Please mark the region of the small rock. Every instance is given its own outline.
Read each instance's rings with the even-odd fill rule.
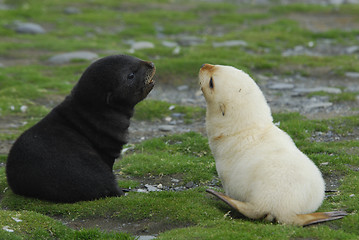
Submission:
[[[152,42],[144,41],[138,41],[140,42],[135,42],[131,45],[131,49],[135,50],[148,49],[154,48],[155,46]]]
[[[333,103],[329,102],[321,102],[317,103],[312,103],[304,106],[304,109],[309,110],[311,110],[317,108],[325,108],[329,107],[333,105]]]
[[[10,217],[16,222],[21,222],[24,221],[20,219],[15,217]]]
[[[246,46],[248,45],[247,42],[240,40],[228,40],[230,41],[218,42],[213,42],[212,46],[216,48],[219,47],[231,47],[242,46]]]
[[[346,77],[353,78],[359,78],[359,72],[346,72],[345,75]]]
[[[60,54],[54,56],[49,59],[48,62],[54,64],[62,64],[71,62],[73,60],[93,60],[98,58],[98,56],[96,53],[85,51],[78,51],[76,52],[72,52]]]
[[[148,191],[144,189],[137,189],[136,192],[143,193],[148,193]]]
[[[174,109],[175,109],[175,105],[172,105],[167,109],[171,111]]]
[[[156,236],[148,235],[141,235],[139,236],[137,236],[139,237],[135,239],[139,240],[150,240],[158,238]]]
[[[319,164],[323,166],[329,165],[329,162],[324,162],[322,163]]]
[[[174,48],[172,52],[173,55],[178,55],[180,53],[181,49],[178,45],[177,47]]]
[[[67,14],[77,14],[81,13],[81,10],[77,9],[79,8],[73,7],[68,7],[64,9],[64,13]]]
[[[167,41],[163,41],[161,42],[163,46],[170,48],[173,48],[178,47],[178,43],[176,42]]]
[[[145,186],[149,192],[152,192],[161,191],[161,190],[154,186],[147,184]]]
[[[46,32],[39,24],[31,23],[27,23],[17,22],[16,21],[14,30],[18,33],[27,34],[43,34]]]
[[[0,10],[9,10],[12,8],[10,6],[6,4],[0,3]]]
[[[20,107],[20,111],[24,113],[27,111],[28,107],[24,105]]]
[[[180,113],[174,113],[170,115],[173,117],[176,118],[181,118],[186,114]]]
[[[198,37],[194,36],[184,36],[180,37],[178,41],[181,46],[194,46],[200,44],[204,42],[204,40]]]
[[[175,126],[169,125],[160,125],[159,128],[159,130],[165,132],[169,132],[174,130]]]
[[[191,180],[190,182],[189,182],[184,186],[187,188],[193,188],[194,184]]]
[[[12,228],[11,230],[9,226],[4,226],[2,229],[7,232],[14,232],[14,231]]]
[[[185,91],[189,89],[189,86],[187,85],[180,85],[182,86],[178,86],[177,89],[179,91]]]
[[[293,89],[294,87],[294,85],[293,84],[283,83],[276,83],[268,85],[268,88],[274,90],[286,90]]]
[[[351,47],[347,47],[345,50],[345,51],[347,54],[351,54],[355,53],[359,51],[359,46],[349,46]]]
[[[334,94],[340,94],[342,92],[341,89],[337,88],[329,87],[316,87],[312,88],[298,88],[294,89],[294,92],[299,93],[305,93],[320,92],[324,92]]]
[[[173,178],[172,177],[171,182],[177,183],[181,181],[180,180]]]
[[[355,195],[356,194],[353,194],[349,195],[349,197],[354,197]]]
[[[174,191],[183,191],[184,189],[184,187],[176,187],[175,186]]]
[[[159,189],[162,189],[163,187],[163,185],[161,183],[157,185],[158,190]]]

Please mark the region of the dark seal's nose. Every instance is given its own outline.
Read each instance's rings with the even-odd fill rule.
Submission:
[[[152,62],[147,61],[146,64],[147,66],[153,69],[154,67],[155,69],[155,64]]]

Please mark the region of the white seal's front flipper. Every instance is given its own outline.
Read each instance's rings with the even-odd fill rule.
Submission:
[[[231,198],[227,196],[222,193],[217,192],[211,189],[207,189],[206,192],[210,193],[222,200],[222,201],[226,203],[231,207],[238,211],[240,213],[249,218],[254,219],[261,219],[267,216],[267,213],[260,212],[250,203],[242,202]]]

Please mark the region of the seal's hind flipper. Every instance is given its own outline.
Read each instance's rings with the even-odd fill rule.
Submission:
[[[347,215],[348,214],[344,211],[336,211],[332,212],[319,212],[308,214],[299,214],[297,215],[296,224],[299,225],[303,226],[307,226],[315,224],[324,222],[329,221],[340,219]]]
[[[211,189],[207,189],[206,192],[210,193],[217,197],[234,209],[245,216],[252,219],[259,219],[263,218],[268,215],[267,214],[267,213],[258,212],[254,206],[251,203],[243,202],[233,199],[230,197],[225,195],[225,194],[217,192]]]

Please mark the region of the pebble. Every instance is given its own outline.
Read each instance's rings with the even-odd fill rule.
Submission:
[[[155,46],[152,42],[144,41],[138,41],[140,42],[136,42],[132,43],[131,48],[133,50],[149,49],[151,49],[155,47]]]
[[[178,43],[177,42],[167,41],[163,41],[161,42],[163,46],[170,48],[173,48],[178,47]]]
[[[180,180],[173,178],[172,177],[171,182],[177,183],[181,181]]]
[[[77,14],[81,13],[81,10],[75,7],[68,7],[64,9],[64,13],[67,14]]]
[[[271,84],[267,86],[269,89],[276,90],[287,90],[292,89],[294,88],[294,84],[282,83],[273,83],[275,84]]]
[[[0,10],[9,10],[12,8],[10,6],[6,4],[0,3]]]
[[[185,91],[189,89],[189,86],[187,85],[180,85],[182,86],[178,86],[177,89],[179,91]]]
[[[314,87],[312,88],[298,88],[294,89],[294,92],[302,94],[316,92],[324,92],[334,94],[340,94],[342,92],[341,89],[337,88],[329,87]]]
[[[348,54],[352,54],[359,51],[359,46],[349,46],[351,47],[347,47],[345,50],[346,53]]]
[[[149,192],[151,192],[162,191],[155,186],[149,185],[150,184],[145,184],[145,186]]]
[[[73,60],[93,60],[99,58],[99,56],[95,53],[87,51],[78,51],[76,52],[72,52],[60,54],[54,56],[49,59],[48,62],[54,64],[62,64],[71,62]]]
[[[178,55],[179,54],[181,50],[180,46],[178,46],[174,48],[172,52],[173,55]]]
[[[242,46],[246,46],[248,45],[247,42],[240,40],[228,40],[230,41],[218,42],[214,42],[213,41],[212,46],[216,48],[219,47],[233,47]]]
[[[38,24],[27,22],[29,23],[15,22],[14,25],[14,29],[17,33],[28,34],[43,34],[46,32],[43,27]]]
[[[359,78],[359,72],[346,72],[345,75],[346,77],[351,78]]]
[[[148,235],[141,235],[139,236],[137,236],[139,237],[135,239],[139,240],[150,240],[158,238],[156,236]]]
[[[159,128],[160,131],[166,132],[170,132],[174,130],[175,126],[171,125],[160,125]]]
[[[27,111],[28,107],[26,105],[22,105],[20,108],[20,110],[23,114],[24,113]]]
[[[3,229],[3,230],[7,232],[13,232],[15,231],[8,226],[5,226],[1,228]]]
[[[174,113],[170,115],[174,118],[181,118],[186,115],[182,113]]]
[[[329,102],[320,102],[318,103],[309,103],[309,104],[304,106],[304,109],[308,111],[309,111],[316,108],[325,108],[329,107],[333,105],[333,103]]]
[[[194,183],[192,181],[188,182],[185,186],[187,188],[193,188],[194,187]]]
[[[184,35],[186,36],[180,36],[178,40],[179,44],[179,45],[184,46],[193,46],[198,45],[204,42],[205,41],[201,38],[194,36],[190,36]]]

